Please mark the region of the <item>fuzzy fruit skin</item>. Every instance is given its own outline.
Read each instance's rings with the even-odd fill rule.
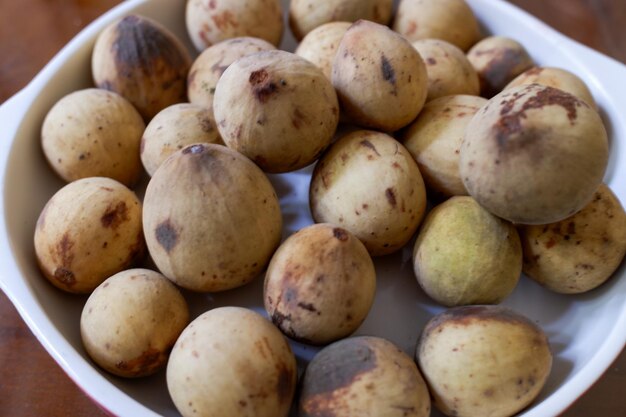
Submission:
[[[416,161],[429,191],[441,194],[445,196],[462,195],[468,195],[460,175],[459,170],[460,150],[466,128],[473,116],[487,103],[486,99],[477,96],[459,95],[453,95],[439,98],[427,103],[414,122],[404,129],[402,135],[402,141],[404,145]]]
[[[523,270],[525,274],[549,289],[558,293],[575,294],[589,291],[601,285],[609,279],[621,263],[626,253],[626,214],[618,199],[606,184],[601,184],[590,203],[577,213],[557,223],[531,226],[519,226],[524,252]]]
[[[312,175],[309,196],[311,212],[315,221],[332,223],[348,230],[362,241],[372,256],[378,256],[393,253],[406,244],[415,232],[423,217],[426,206],[426,193],[424,183],[416,163],[404,146],[387,134],[371,131],[360,130],[346,135],[333,144],[318,162]]]
[[[276,173],[293,171],[304,167],[315,161],[331,142],[339,121],[339,108],[335,91],[332,85],[319,68],[305,59],[292,53],[277,50],[260,52],[245,56],[231,64],[217,83],[214,100],[214,112],[220,133],[227,146],[247,156],[266,172]]]
[[[142,258],[145,250],[141,218],[142,206],[140,201],[134,193],[122,184],[112,179],[100,177],[91,177],[78,180],[66,185],[54,194],[43,209],[37,221],[34,238],[35,251],[40,269],[48,280],[58,288],[71,293],[90,293],[108,277],[129,267]]]
[[[242,57],[260,51],[277,49],[274,45],[262,39],[251,37],[238,37],[219,42],[205,49],[194,61],[190,69],[187,79],[187,92],[190,103],[204,106],[213,114],[213,103],[216,85],[223,73],[233,62]]]
[[[165,367],[170,350],[178,337],[189,321],[189,313],[187,304],[183,296],[169,280],[157,272],[145,269],[129,269],[118,273],[108,278],[91,294],[82,311],[80,322],[81,337],[83,345],[91,358],[100,366],[109,372],[122,377],[141,377],[150,375]]]
[[[138,157],[141,138],[145,125],[141,116],[128,101],[116,93],[100,89],[90,88],[76,91],[65,96],[54,105],[47,114],[41,129],[42,148],[49,163],[56,173],[67,182],[89,177],[109,177],[131,187],[136,183],[142,170]]]
[[[301,40],[309,33],[326,23],[339,21],[354,22],[360,19],[363,19],[384,25],[388,24],[392,14],[393,4],[393,0],[326,0],[322,2],[314,0],[294,0],[290,1],[289,16],[290,27],[297,40]]]
[[[522,44],[512,39],[500,36],[491,36],[482,40],[472,47],[468,52],[467,57],[478,74],[480,81],[480,87],[481,95],[489,99],[502,91],[510,81],[525,71],[531,68],[534,64],[532,59]]]
[[[399,33],[411,42],[421,39],[440,39],[453,44],[465,51],[481,39],[481,35],[478,22],[469,5],[463,0],[401,0],[392,25],[393,30]]]
[[[200,52],[211,46],[228,39],[239,37],[254,37],[263,39],[277,47],[280,43],[284,32],[283,14],[280,0],[188,0],[185,13],[185,22],[188,33],[196,49]]]
[[[597,110],[597,104],[593,96],[588,87],[582,79],[573,73],[564,69],[552,67],[534,67],[524,72],[511,81],[504,89],[512,88],[516,86],[535,83],[560,89],[573,95],[583,100],[592,107]]]
[[[301,417],[350,417],[354,416],[371,417],[426,417],[430,415],[431,403],[427,387],[414,361],[394,344],[382,338],[365,336],[360,336],[341,340],[330,345],[319,352],[308,365],[303,378],[299,408]]]
[[[156,265],[163,274],[180,286],[195,291],[210,292],[221,291],[244,285],[256,277],[268,263],[281,238],[282,220],[277,196],[270,182],[260,169],[242,155],[223,146],[214,144],[194,144],[172,154],[157,170],[149,182],[144,199],[143,220],[147,246]]]
[[[216,125],[212,111],[202,106],[189,103],[180,103],[168,107],[157,114],[147,126],[141,139],[140,156],[143,166],[151,177],[163,161],[173,153],[188,145],[196,143],[208,143],[223,144]]]
[[[508,222],[494,216],[478,205],[473,198],[456,196],[447,200],[430,211],[420,229],[414,249],[413,258],[415,274],[420,285],[431,298],[448,307],[472,304],[496,304],[502,301],[513,291],[520,277],[522,268],[522,250],[517,230]]]
[[[574,214],[588,203],[602,180],[608,161],[608,142],[606,130],[598,113],[585,102],[572,95],[551,87],[532,84],[509,89],[491,99],[473,118],[467,128],[460,154],[460,173],[466,189],[479,203],[494,214],[514,223],[527,224],[545,224],[559,221]]]
[[[360,126],[386,132],[393,132],[405,126],[414,120],[424,105],[428,92],[428,81],[426,67],[420,55],[407,40],[387,27],[379,24],[363,20],[359,20],[349,27],[341,41],[333,62],[331,78],[340,102],[342,111],[351,122]]]
[[[114,22],[102,31],[98,37],[92,53],[92,76],[97,87],[116,92],[131,102],[143,117],[147,122],[161,110],[171,105],[186,101],[186,78],[191,62],[190,55],[182,43],[166,28],[154,20],[139,15],[129,15]]]
[[[527,406],[537,397],[549,376],[552,364],[552,356],[547,336],[534,322],[507,308],[496,306],[465,306],[452,308],[436,316],[427,323],[421,335],[416,352],[416,359],[433,397],[435,406],[446,415],[460,417],[510,417]]]
[[[202,314],[188,325],[175,344],[168,361],[166,378],[168,390],[175,405],[183,417],[199,416],[204,417],[218,416],[223,417],[287,417],[295,391],[297,372],[296,360],[287,341],[277,328],[256,312],[240,307],[219,307]]]
[[[265,275],[264,296],[265,308],[274,323],[283,333],[292,338],[310,344],[326,344],[347,336],[354,332],[366,318],[374,299],[376,284],[376,274],[373,263],[365,247],[359,240],[346,230],[331,224],[315,224],[300,230],[288,238],[278,249],[272,258]]]

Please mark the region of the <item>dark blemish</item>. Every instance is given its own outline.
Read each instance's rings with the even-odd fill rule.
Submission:
[[[55,269],[54,274],[54,278],[60,282],[67,286],[73,286],[76,282],[75,276],[74,276],[73,272],[63,267],[59,267]]]
[[[294,110],[291,120],[292,124],[295,129],[300,129],[302,126],[306,121],[305,116],[300,110],[297,106]]]
[[[155,231],[156,238],[158,242],[165,250],[168,254],[176,245],[178,240],[178,233],[176,229],[169,219],[159,224],[156,228]]]
[[[371,149],[376,155],[381,156],[376,147],[368,140],[362,140],[360,143],[360,145],[365,147]]]
[[[305,377],[307,382],[306,389],[307,396],[310,397],[327,393],[332,395],[332,392],[351,385],[354,382],[362,375],[367,373],[376,368],[377,362],[375,353],[369,346],[366,340],[355,338],[331,345],[318,353],[316,359],[317,366],[310,366],[306,369],[306,373]],[[325,366],[325,364],[341,364],[341,366]]]
[[[216,7],[216,0],[210,0],[209,3],[209,9],[215,9]]]
[[[299,308],[312,312],[318,312],[318,311],[312,303],[310,303],[298,302],[297,305]]]
[[[549,249],[555,246],[556,245],[556,241],[551,237],[545,244],[546,249]]]
[[[70,268],[74,258],[72,251],[74,243],[70,238],[68,233],[66,232],[56,246],[56,254],[58,257],[61,265],[62,266],[55,271],[55,278],[57,275],[58,270],[61,277],[67,275],[65,271],[71,273],[69,269]]]
[[[494,389],[493,388],[489,388],[483,392],[483,395],[486,397],[493,397],[494,393]]]
[[[275,325],[283,330],[285,330],[284,323],[287,321],[291,321],[291,314],[286,315],[279,311],[280,310],[275,310],[272,315],[272,321]]]
[[[139,357],[128,361],[121,361],[115,364],[118,369],[135,374],[144,374],[149,373],[159,367],[162,363],[164,358],[162,353],[158,349],[151,348],[142,353]]]
[[[426,61],[427,64],[429,65],[433,65],[437,64],[437,63],[436,59],[432,57],[428,57]]]
[[[391,84],[395,87],[396,85],[396,80],[395,71],[393,67],[389,61],[384,54],[381,57],[381,68],[383,79]]]
[[[385,191],[385,195],[389,203],[392,207],[396,207],[397,203],[395,194],[393,190],[393,188],[387,188]]]
[[[576,227],[575,222],[569,222],[568,224],[567,233],[570,235],[572,235],[576,233]]]
[[[324,281],[325,276],[322,274],[323,275],[318,275],[315,280],[316,280],[317,283],[319,283],[323,281]]]
[[[245,407],[247,406],[247,402],[244,400],[239,400],[239,402],[238,402],[241,407]]]
[[[367,210],[369,206],[368,204],[362,204],[362,208],[365,210]]]
[[[334,227],[333,232],[334,237],[342,242],[343,242],[347,241],[349,237],[347,231],[341,228],[335,228]]]
[[[513,69],[523,63],[525,59],[525,55],[523,51],[508,48],[503,50],[491,59],[484,70],[479,74],[481,86],[481,91],[483,95],[489,98],[495,95],[519,73],[512,71]],[[481,55],[487,53],[494,53],[493,49],[489,50],[479,51],[475,55]]]
[[[197,115],[197,119],[199,124],[202,131],[206,133],[212,133],[215,129],[213,123],[209,117],[208,117],[203,113]]]
[[[253,93],[257,99],[262,103],[266,103],[278,89],[278,86],[270,80],[269,73],[264,69],[259,69],[261,70],[254,71],[250,74],[249,81],[253,89]]]
[[[496,134],[496,139],[500,148],[506,150],[513,145],[509,140],[511,136],[522,131],[521,120],[526,118],[526,111],[532,109],[539,109],[546,106],[555,105],[563,107],[567,112],[567,116],[572,126],[577,117],[577,107],[587,104],[575,97],[558,89],[550,87],[542,87],[536,94],[525,101],[520,110],[513,112],[513,108],[516,101],[524,95],[515,96],[509,100],[505,101],[500,113],[501,117],[494,126]],[[517,146],[523,146],[523,142]]]
[[[123,223],[129,220],[128,213],[128,207],[124,201],[121,201],[114,205],[109,204],[104,213],[101,217],[101,223],[103,227],[108,228],[116,229]]]

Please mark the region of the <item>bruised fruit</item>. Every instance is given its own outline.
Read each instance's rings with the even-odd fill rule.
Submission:
[[[272,185],[260,169],[244,156],[223,146],[214,144],[192,144],[176,152],[166,159],[151,178],[145,193],[143,219],[147,246],[154,262],[163,274],[180,286],[191,290],[212,292],[230,289],[246,284],[258,275],[265,267],[280,241],[282,222],[278,199]]]
[[[90,296],[83,309],[80,321],[81,339],[88,354],[97,364],[109,372],[122,377],[140,377],[152,374],[163,368],[166,364],[169,353],[176,340],[189,321],[189,313],[186,301],[174,285],[159,273],[145,269],[132,269],[120,272],[105,280]]]
[[[223,144],[215,123],[213,113],[205,107],[188,103],[181,103],[166,108],[157,114],[150,122],[146,128],[141,140],[141,152],[140,156],[144,167],[149,175],[153,175],[156,170],[165,159],[173,153],[188,145],[196,143],[210,143]]]
[[[341,41],[332,66],[332,83],[337,92],[342,110],[350,121],[360,126],[391,132],[404,127],[414,119],[423,107],[428,91],[428,82],[425,65],[419,54],[406,39],[385,26],[371,22],[360,20],[349,27]]]
[[[177,341],[168,360],[166,380],[169,393],[176,407],[183,417],[200,416],[243,417],[287,417],[294,394],[297,375],[296,360],[286,340],[277,328],[257,313],[240,307],[223,307],[213,309],[201,315],[189,324]]]
[[[388,135],[383,133],[361,130],[344,136],[331,146],[317,164],[311,178],[309,201],[314,221],[332,223],[348,230],[363,242],[371,255],[376,256],[388,254],[397,251],[406,244],[413,235],[422,220],[426,205],[426,196],[424,183],[416,163],[404,146]]]
[[[531,84],[508,89],[492,99],[473,118],[467,128],[460,154],[460,172],[466,189],[479,203],[494,214],[515,223],[528,224],[545,224],[559,221],[572,215],[590,202],[604,175],[608,160],[608,142],[606,130],[598,113],[585,102],[566,92],[553,88],[536,84]]]
[[[460,150],[466,128],[472,118],[481,107],[487,103],[486,99],[476,96],[454,95],[436,99],[428,102],[416,120],[403,131],[402,136],[404,145],[416,161],[428,189],[445,196],[460,195],[468,195],[460,176],[459,169]]]
[[[428,385],[436,407],[446,415],[457,417],[511,417],[527,406],[538,396],[550,373],[552,362],[552,356],[547,337],[540,327],[525,317],[507,308],[496,306],[466,306],[452,308],[432,318],[423,329],[416,353],[416,360]]]
[[[285,334],[293,339],[312,344],[325,344],[347,336],[356,330],[367,316],[374,299],[376,280],[374,265],[366,249],[360,241],[345,229],[329,224],[317,224],[305,228],[292,235],[278,248],[268,267],[265,279],[264,294],[265,308],[275,325]]]
[[[58,288],[73,293],[90,293],[107,278],[116,273],[133,265],[144,253],[144,242],[141,217],[141,203],[134,193],[122,184],[109,178],[93,177],[78,180],[68,184],[55,193],[45,206],[38,219],[34,237],[35,252],[39,266],[45,277]]]
[[[257,52],[276,49],[274,45],[262,39],[251,37],[239,37],[222,41],[204,50],[195,60],[190,69],[187,81],[187,92],[190,103],[201,105],[208,108],[211,113],[213,113],[213,103],[216,86],[219,79],[223,73],[233,62],[242,57]]]
[[[68,182],[87,177],[109,177],[128,186],[134,186],[141,172],[141,162],[139,158],[140,141],[145,125],[141,116],[128,101],[116,93],[100,89],[91,88],[76,91],[64,97],[55,104],[47,114],[41,129],[41,140],[44,153],[51,166],[58,175]]]
[[[303,379],[299,407],[301,417],[350,417],[354,416],[369,417],[429,417],[431,405],[427,387],[414,361],[405,353],[389,341],[376,337],[361,336],[349,338],[336,342],[320,351],[307,366]]]
[[[393,0],[327,0],[323,1],[309,0],[291,0],[289,11],[289,21],[291,29],[296,39],[300,40],[306,35],[318,27],[330,22],[344,21],[352,23],[357,20],[362,19],[385,25],[389,22],[392,14]]]
[[[594,289],[608,280],[620,265],[626,253],[626,214],[618,199],[606,185],[601,184],[590,203],[577,213],[557,223],[541,225],[519,227],[524,251],[523,271],[530,277],[544,286],[556,292],[570,294],[582,293]]]
[[[583,100],[592,107],[597,109],[596,103],[588,87],[583,80],[571,72],[564,69],[551,67],[534,67],[521,74],[509,83],[505,88],[506,89],[521,85],[536,83],[560,89],[573,95]]]
[[[182,43],[166,28],[159,23],[146,17],[135,15],[129,15],[114,22],[102,31],[97,39],[93,50],[91,63],[93,79],[97,87],[116,92],[130,101],[147,121],[164,108],[174,104],[186,101],[186,78],[191,62],[191,58]]]
[[[480,39],[481,35],[478,22],[473,12],[465,0],[400,0],[393,24],[392,29],[399,33],[411,42],[421,39],[441,39],[459,47],[462,51],[466,51]]]
[[[330,82],[318,67],[305,59],[292,53],[277,50],[260,52],[243,57],[229,66],[218,82],[214,100],[214,112],[220,133],[227,146],[247,156],[266,172],[286,172],[305,167],[315,161],[329,144],[335,132],[339,118],[337,96]]]
[[[282,11],[280,0],[187,0],[185,15],[185,22],[188,33],[197,50],[201,52],[211,46],[227,39],[246,36],[260,38],[278,47],[282,38],[284,27]]]
[[[446,306],[455,306],[473,304],[498,304],[513,291],[520,277],[522,268],[522,251],[518,234],[514,226],[488,212],[470,197],[452,197],[430,211],[421,227],[415,244],[413,256],[414,270],[417,280],[426,293],[437,302]]]
[[[467,57],[477,72],[480,80],[480,88],[481,94],[485,97],[490,98],[502,91],[509,82],[519,75],[533,66],[533,62],[523,45],[512,39],[500,36],[492,36],[482,40],[471,48],[467,55]]]

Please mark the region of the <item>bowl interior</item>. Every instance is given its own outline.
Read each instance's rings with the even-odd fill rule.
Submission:
[[[66,94],[78,89],[91,87],[90,55],[97,31],[91,28],[79,36],[78,42],[71,43],[62,61],[46,69],[39,80],[35,97],[24,117],[14,141],[5,174],[4,189],[4,211],[12,254],[21,274],[8,279],[25,280],[35,302],[49,319],[52,328],[44,331],[58,332],[73,348],[68,359],[69,367],[73,361],[91,362],[82,348],[78,322],[86,297],[68,295],[51,286],[41,275],[36,265],[32,241],[36,219],[47,200],[64,184],[49,168],[43,156],[39,142],[41,125],[47,112],[56,101]],[[523,415],[546,415],[542,400],[551,395],[556,396],[596,355],[607,335],[614,331],[619,318],[626,308],[623,295],[626,291],[623,266],[613,279],[600,288],[580,296],[564,296],[550,293],[524,276],[512,295],[503,303],[531,318],[548,333],[555,358],[552,373],[539,399]],[[565,48],[558,47],[558,38],[552,38],[545,28],[506,4],[487,0],[472,0],[471,4],[486,31],[510,36],[523,42],[537,63],[568,68],[586,80],[599,104],[611,138],[611,162],[605,179],[623,202],[626,197],[626,185],[617,178],[626,178],[623,147],[619,142],[624,136],[624,121],[611,98],[610,92],[598,77]],[[413,276],[410,245],[401,252],[376,260],[378,287],[374,305],[368,317],[357,333],[384,337],[394,342],[412,357],[420,330],[432,316],[443,309],[424,295]],[[108,402],[130,401],[131,397],[160,415],[178,416],[166,390],[164,372],[139,380],[124,380],[98,370],[98,377],[76,381],[89,393],[106,406]],[[312,222],[307,205],[310,167],[294,173],[270,176],[281,199],[285,225],[284,236]],[[249,307],[264,314],[262,298],[262,276],[251,284],[240,289],[218,294],[194,294],[185,292],[194,317],[209,309],[224,305],[240,305]],[[146,0],[125,8],[158,20],[190,45],[184,26],[184,0]],[[98,385],[111,382],[125,394],[103,401],[95,392]],[[318,349],[295,343],[291,343],[300,363],[304,365]],[[293,51],[294,41],[286,29],[284,47]],[[114,18],[115,12],[95,24],[100,27]],[[576,399],[563,396],[563,408]]]

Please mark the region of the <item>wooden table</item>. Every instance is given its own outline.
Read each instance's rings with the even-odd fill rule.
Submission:
[[[31,416],[101,416],[105,415],[63,372],[41,346],[19,316],[4,294],[0,293],[0,416],[24,417]],[[69,39],[97,16],[120,2],[115,0],[0,0],[0,102],[4,101],[24,86]],[[562,32],[621,61],[626,63],[626,2],[618,0],[512,0],[510,1],[534,14]],[[626,351],[620,356],[599,381],[565,413],[563,417],[581,417],[585,416],[626,417]]]

